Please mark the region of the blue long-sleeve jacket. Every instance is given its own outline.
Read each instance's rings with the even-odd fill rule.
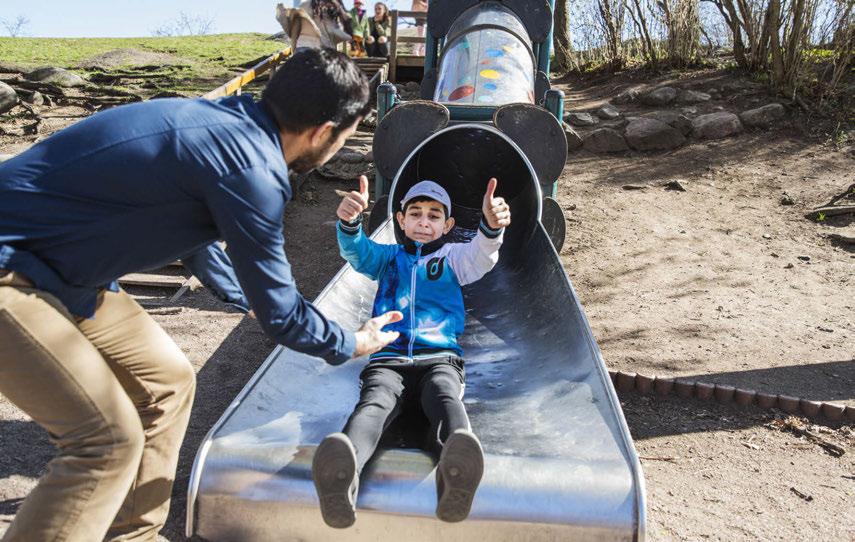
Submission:
[[[467,243],[444,243],[442,239],[426,244],[409,241],[405,244],[380,244],[368,238],[359,226],[338,222],[337,235],[341,254],[356,271],[379,282],[373,308],[373,317],[394,310],[403,312],[403,320],[386,326],[383,330],[400,332],[399,338],[369,358],[374,362],[448,353],[463,355],[456,338],[464,332],[465,310],[461,286],[477,281],[497,263],[504,230],[492,230],[482,222],[475,237]]]
[[[181,258],[182,264],[213,294],[222,301],[244,312],[248,312],[251,307],[239,283],[232,263],[219,243],[213,243],[203,249]]]
[[[355,335],[327,319],[298,292],[284,251],[282,225],[284,209],[292,195],[277,126],[268,112],[246,95],[215,100],[163,99],[114,108],[80,121],[0,165],[0,268],[23,273],[39,288],[55,295],[74,315],[92,317],[100,288],[117,289],[116,279],[127,273],[157,267],[205,249],[220,238],[226,241],[234,272],[263,328],[276,342],[337,364],[351,357],[355,348]]]

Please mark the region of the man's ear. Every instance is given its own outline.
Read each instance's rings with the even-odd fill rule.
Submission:
[[[402,230],[404,230],[404,213],[400,211],[396,212],[396,218],[401,229]]]
[[[332,121],[328,121],[313,128],[309,128],[310,131],[309,136],[309,141],[312,147],[319,147],[329,141],[332,133],[336,125]]]
[[[455,220],[453,217],[449,217],[445,222],[445,225],[443,233],[446,234],[453,228],[455,224]]]

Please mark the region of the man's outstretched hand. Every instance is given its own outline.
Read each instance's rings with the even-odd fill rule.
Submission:
[[[351,223],[356,221],[369,205],[368,179],[364,175],[359,178],[360,187],[359,191],[351,191],[343,198],[337,210],[337,215],[341,220]]]
[[[357,358],[377,352],[384,347],[398,338],[400,332],[390,331],[382,331],[382,328],[387,325],[402,320],[403,314],[399,311],[390,311],[382,315],[370,319],[355,333],[356,339],[356,349],[352,358]]]
[[[511,222],[511,217],[510,208],[503,198],[494,196],[497,185],[497,178],[491,178],[488,183],[486,192],[484,196],[482,208],[484,219],[488,226],[492,229],[499,229],[509,226]]]

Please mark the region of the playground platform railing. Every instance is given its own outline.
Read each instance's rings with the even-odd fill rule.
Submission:
[[[400,54],[398,44],[423,44],[427,41],[424,37],[399,35],[398,30],[399,21],[403,18],[411,18],[416,19],[417,23],[426,24],[426,20],[427,16],[426,12],[417,11],[390,10],[391,24],[390,48],[389,65],[389,80],[394,82],[397,81],[397,70],[398,66],[405,67],[421,67],[424,63],[424,57],[417,55],[408,55]]]
[[[278,65],[286,60],[293,53],[289,45],[282,50],[268,57],[240,75],[233,78],[224,84],[204,94],[202,97],[208,99],[214,99],[227,96],[240,94],[242,87],[252,82],[260,75],[269,71],[275,70]]]

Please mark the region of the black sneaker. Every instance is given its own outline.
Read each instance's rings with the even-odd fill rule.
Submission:
[[[354,447],[348,437],[342,433],[333,433],[325,438],[316,449],[312,463],[312,471],[313,479],[319,499],[321,513],[326,524],[334,528],[348,528],[355,522],[355,503],[359,480],[356,474],[356,456]]]
[[[436,475],[438,500],[436,514],[439,519],[448,522],[458,522],[464,520],[469,514],[474,496],[483,474],[484,464],[483,452],[477,437],[469,430],[459,429],[449,436],[442,449]]]

